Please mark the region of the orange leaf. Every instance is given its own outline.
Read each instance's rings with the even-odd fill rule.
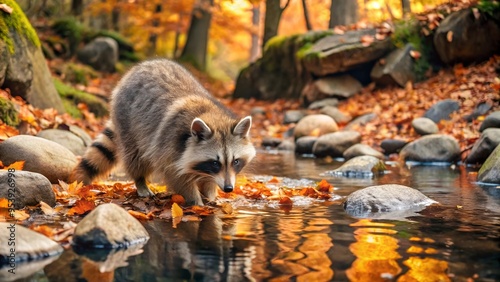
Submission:
[[[135,217],[135,218],[145,220],[149,220],[153,218],[153,217],[152,213],[145,214],[141,212],[130,210],[128,210],[128,213]]]
[[[272,178],[272,179],[267,182],[269,183],[279,183],[280,181],[275,177]]]
[[[330,190],[334,187],[324,179],[322,179],[317,185],[317,190],[321,192],[330,192]]]
[[[448,42],[452,42],[453,40],[453,31],[448,31],[447,35],[446,36]]]
[[[183,215],[183,211],[181,207],[176,203],[174,202],[171,209],[172,209],[172,217],[174,218],[178,217],[182,217]]]
[[[234,210],[232,205],[229,203],[223,203],[221,206],[221,210],[226,214],[232,214]]]
[[[288,197],[284,196],[286,197],[282,197],[279,202],[279,205],[286,206],[291,206],[293,205],[293,201]]]
[[[4,198],[0,198],[0,208],[9,208],[8,203],[9,203],[8,199]]]
[[[89,201],[85,199],[80,199],[75,202],[75,206],[71,208],[68,212],[68,215],[73,215],[78,214],[76,215],[81,215],[85,213],[94,209],[95,208],[95,204],[93,201]]]
[[[40,207],[42,211],[45,215],[54,215],[56,213],[55,210],[46,203],[42,201],[40,201]]]
[[[178,194],[174,194],[173,196],[172,194],[171,200],[172,202],[177,204],[181,206],[184,206],[186,202],[183,196]]]
[[[40,226],[35,226],[31,228],[32,230],[42,234],[50,238],[54,235],[54,230],[51,228],[45,225],[38,225]]]
[[[7,167],[4,168],[4,170],[13,169],[18,170],[22,170],[24,166],[25,161],[17,161],[11,164]]]

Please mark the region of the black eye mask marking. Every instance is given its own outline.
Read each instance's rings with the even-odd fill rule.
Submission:
[[[222,167],[220,161],[216,160],[207,160],[209,161],[201,162],[199,163],[194,166],[193,169],[200,172],[210,174],[215,174],[219,173]]]
[[[232,165],[235,172],[238,173],[241,171],[246,164],[246,162],[242,159],[235,159],[234,161],[233,159]]]

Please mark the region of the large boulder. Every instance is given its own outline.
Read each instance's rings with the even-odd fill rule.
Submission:
[[[139,221],[118,205],[111,203],[107,203],[99,206],[87,215],[76,227],[73,237],[73,245],[80,247],[101,248],[120,248],[142,243],[146,242],[149,238],[149,234]]]
[[[376,40],[368,45],[362,42],[362,36],[376,36],[376,29],[362,29],[364,30],[349,31],[343,34],[336,34],[324,37],[311,46],[308,50],[303,52],[303,62],[306,70],[318,76],[324,76],[345,71],[350,70],[367,63],[372,62],[386,55],[393,47],[390,37],[380,40]]]
[[[41,45],[36,33],[21,9],[15,1],[11,0],[7,0],[3,2],[14,9],[11,13],[0,11],[0,34],[6,34],[0,38],[0,88],[9,88],[13,96],[19,96],[26,100],[35,107],[40,108],[54,108],[64,114],[64,107],[52,81],[51,74],[41,49]]]
[[[408,81],[416,81],[416,75],[413,70],[413,59],[409,53],[414,49],[411,44],[407,44],[402,48],[394,50],[388,55],[376,63],[370,74],[373,81],[380,85],[398,85],[404,88]]]
[[[479,139],[475,143],[466,160],[466,163],[471,164],[482,164],[489,156],[493,151],[500,143],[500,128],[489,128],[484,130],[481,135]]]
[[[344,208],[347,213],[356,217],[384,217],[384,212],[386,218],[413,215],[413,212],[421,210],[427,206],[438,202],[429,198],[414,188],[396,184],[386,184],[384,185],[372,186],[356,191],[349,195],[344,203]]]
[[[441,60],[446,64],[478,62],[489,58],[500,50],[500,28],[498,24],[486,14],[479,11],[474,11],[471,9],[465,9],[455,12],[446,17],[440,24],[434,35],[434,46]]]
[[[23,170],[40,173],[49,179],[53,183],[58,183],[58,180],[69,181],[69,177],[73,169],[77,164],[77,160],[75,156],[71,151],[59,144],[43,138],[26,135],[20,135],[9,138],[5,141],[0,143],[0,160],[5,165],[9,165],[17,161],[25,161]]]
[[[401,158],[406,161],[427,162],[455,162],[459,160],[460,156],[460,147],[457,140],[451,136],[440,134],[430,134],[422,137],[408,144],[401,150],[400,155]]]
[[[75,154],[81,156],[85,153],[86,149],[85,141],[81,138],[75,134],[68,130],[54,129],[47,129],[39,132],[37,136],[57,143],[65,147]]]
[[[14,171],[0,170],[0,198],[11,199],[16,209],[21,209],[27,206],[36,206],[42,201],[51,206],[56,206],[56,200],[54,192],[52,189],[52,184],[46,177],[40,174],[27,171]],[[14,185],[9,186],[12,182]]]
[[[303,90],[301,100],[308,104],[315,101],[327,98],[333,97],[348,98],[362,90],[362,84],[357,80],[349,75],[345,74],[338,76],[333,76],[320,78],[306,85]]]
[[[119,54],[118,53],[118,43],[113,39],[109,37],[97,37],[81,49],[77,51],[77,56],[78,60],[85,64],[89,65],[97,70],[111,73],[115,71],[115,66],[118,61]]]

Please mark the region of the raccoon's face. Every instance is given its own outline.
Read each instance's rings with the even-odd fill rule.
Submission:
[[[191,131],[192,137],[182,158],[184,164],[183,171],[196,174],[205,177],[211,177],[224,192],[229,192],[233,191],[236,179],[236,175],[252,160],[256,153],[255,149],[248,136],[251,125],[251,117],[249,116],[240,120],[236,125],[232,124],[228,124],[224,130],[212,130],[201,118],[195,118],[191,125]]]

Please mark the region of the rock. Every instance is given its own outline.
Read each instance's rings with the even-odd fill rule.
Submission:
[[[266,111],[264,107],[257,106],[252,108],[250,113],[252,116],[261,115],[265,115],[266,113]]]
[[[364,30],[348,31],[343,34],[335,34],[322,38],[315,43],[307,50],[303,50],[303,63],[306,70],[317,76],[324,76],[349,70],[369,62],[374,61],[382,57],[390,51],[393,47],[389,37],[380,40],[376,40],[367,46],[363,44],[361,38],[364,36],[376,36],[376,29],[362,29]]]
[[[413,212],[421,210],[429,205],[437,203],[437,202],[429,198],[417,190],[406,186],[395,184],[386,184],[384,185],[380,185],[367,187],[354,192],[349,195],[344,203],[344,208],[346,212],[352,216],[359,217],[367,217],[376,216],[377,213],[388,213],[404,211],[411,211]]]
[[[458,102],[452,99],[447,99],[438,102],[429,109],[424,115],[424,117],[426,117],[430,119],[436,123],[438,123],[442,120],[449,120],[450,118],[450,114],[459,110],[460,107]]]
[[[118,46],[117,42],[113,39],[108,37],[97,37],[81,49],[77,51],[77,57],[79,61],[94,68],[96,70],[111,73],[115,71],[115,66],[118,61]]]
[[[481,167],[478,173],[477,179],[481,182],[488,183],[500,184],[500,146],[497,146],[489,156]]]
[[[384,154],[388,155],[396,153],[400,153],[398,152],[409,142],[403,141],[405,140],[390,139],[386,139],[381,142],[380,147],[383,149],[384,153]]]
[[[320,113],[323,114],[327,115],[331,117],[335,120],[337,124],[345,124],[352,120],[351,116],[340,111],[337,107],[331,106],[326,106],[322,108],[321,107]]]
[[[324,157],[329,156],[335,158],[339,157],[343,157],[343,153],[350,147],[360,142],[361,140],[361,133],[354,131],[341,131],[327,134],[320,136],[313,146],[313,154],[318,157]]]
[[[0,230],[2,230],[2,236],[0,236],[0,265],[7,264],[12,259],[8,258],[14,254],[14,258],[16,263],[37,260],[53,256],[59,255],[63,252],[63,248],[57,243],[43,235],[17,224],[8,222],[0,222]],[[13,237],[15,238],[15,253],[13,253],[9,250],[13,247],[8,244],[8,239]]]
[[[488,128],[500,128],[500,111],[495,111],[487,116],[481,124],[479,131],[481,132]]]
[[[0,159],[4,165],[9,165],[17,161],[25,161],[23,170],[27,171],[36,172],[41,174],[48,178],[51,183],[58,183],[59,179],[67,182],[70,175],[73,169],[78,163],[74,154],[66,148],[52,141],[37,137],[26,135],[19,135],[10,138],[0,144]]]
[[[427,162],[454,162],[459,160],[460,156],[460,148],[456,139],[450,136],[441,134],[433,134],[424,136],[408,144],[401,150],[400,155],[401,158],[406,161]]]
[[[97,207],[92,211],[76,226],[73,238],[73,244],[79,247],[102,248],[119,248],[146,242],[149,238],[149,234],[139,221],[129,214],[126,210],[115,204],[107,203]]]
[[[359,156],[371,156],[375,157],[379,159],[384,159],[384,155],[380,152],[365,144],[355,144],[347,149],[343,154],[343,157],[348,160]]]
[[[464,118],[467,122],[471,122],[480,116],[484,115],[485,114],[492,108],[492,104],[491,104],[488,102],[482,102],[477,105],[472,113],[464,117]]]
[[[481,11],[473,12],[470,8],[454,12],[446,17],[439,25],[434,35],[433,41],[437,53],[442,61],[447,64],[480,62],[489,58],[493,55],[497,53],[500,48],[500,28],[498,24],[488,16]]]
[[[413,128],[418,134],[422,135],[426,135],[438,133],[439,129],[436,123],[432,120],[428,118],[422,117],[413,120],[411,124]]]
[[[311,136],[309,135],[320,136],[329,133],[337,131],[338,127],[335,121],[331,117],[324,115],[319,114],[315,115],[310,115],[303,118],[299,121],[294,130],[294,134],[295,140],[303,136]]]
[[[315,101],[308,106],[308,109],[313,110],[321,109],[325,107],[330,106],[336,107],[337,106],[339,102],[337,98],[328,98],[316,101]]]
[[[92,141],[92,137],[84,130],[79,127],[74,125],[70,125],[68,129],[71,132],[80,138],[84,143],[84,144],[86,147],[91,145]]]
[[[372,79],[376,84],[385,86],[394,85],[398,85],[405,88],[407,81],[416,81],[416,75],[413,70],[414,61],[410,54],[410,52],[415,48],[410,44],[406,44],[403,48],[397,49],[393,51],[383,59],[378,61],[372,70],[370,75]]]
[[[318,140],[318,137],[314,136],[304,136],[297,139],[295,145],[295,152],[299,154],[312,154],[313,150],[314,143]]]
[[[289,151],[294,151],[295,149],[295,144],[293,140],[292,140],[287,139],[282,141],[277,147],[278,150]]]
[[[319,100],[332,97],[348,98],[357,93],[361,91],[362,87],[361,83],[350,75],[344,75],[346,74],[338,76],[322,77],[306,85],[302,93],[302,101],[305,101],[306,104]]]
[[[500,128],[488,128],[482,132],[480,137],[475,143],[472,149],[466,159],[465,162],[469,164],[482,164],[500,143]]]
[[[289,110],[284,113],[284,117],[283,124],[297,123],[298,122],[306,115],[303,111],[299,110]]]
[[[21,209],[27,206],[37,206],[41,200],[52,207],[56,205],[56,199],[50,181],[44,176],[40,174],[27,171],[19,171],[9,172],[6,170],[0,170],[0,198],[5,198],[13,201],[15,209]],[[8,182],[10,177],[10,179],[14,180],[14,182]],[[13,183],[13,186],[9,186],[9,183]]]
[[[16,2],[13,1],[8,3],[14,9],[13,14],[4,13],[0,14],[0,33],[4,34],[0,40],[0,86],[2,89],[9,88],[12,94],[21,97],[26,100],[35,107],[43,109],[50,108],[54,108],[61,113],[65,112],[62,102],[53,84],[51,74],[46,61],[43,55],[40,42],[36,33],[23,12]]]
[[[377,157],[371,156],[365,155],[367,156],[358,156],[351,159],[346,162],[338,168],[330,171],[325,172],[321,175],[326,175],[350,177],[362,177],[360,178],[368,177],[372,177],[376,175],[382,174],[386,168],[384,162]]]
[[[262,139],[261,146],[264,147],[276,147],[280,144],[281,144],[283,140],[281,138],[271,137],[265,137]]]
[[[346,125],[343,130],[351,130],[355,128],[357,126],[362,126],[376,118],[378,116],[374,113],[370,113],[363,115],[356,118]]]
[[[79,137],[71,132],[66,130],[54,129],[47,129],[39,132],[37,136],[57,143],[67,148],[76,155],[82,156],[85,152],[86,146],[83,140]]]

